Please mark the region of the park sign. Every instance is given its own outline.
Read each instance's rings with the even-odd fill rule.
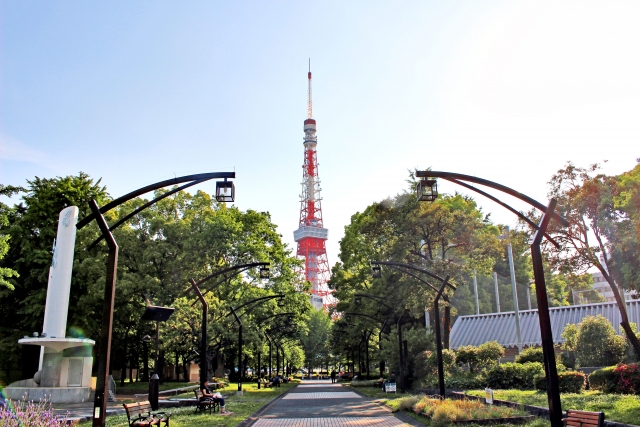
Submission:
[[[494,392],[493,390],[489,388],[485,388],[485,399],[487,404],[489,404],[493,405],[494,401]]]

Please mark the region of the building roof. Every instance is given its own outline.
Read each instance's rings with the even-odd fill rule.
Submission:
[[[453,350],[466,345],[477,346],[489,341],[496,341],[505,347],[512,347],[517,345],[514,312],[496,313],[459,317],[453,325],[450,336],[450,345]],[[559,344],[565,342],[561,335],[567,324],[578,324],[585,316],[595,316],[600,314],[609,319],[618,334],[621,334],[620,321],[620,314],[616,303],[599,303],[582,305],[555,307],[549,309],[554,343]],[[522,344],[526,346],[541,345],[538,314],[537,309],[520,311],[520,323]],[[629,321],[640,325],[640,300],[626,301]]]

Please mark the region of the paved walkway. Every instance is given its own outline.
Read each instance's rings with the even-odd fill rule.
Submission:
[[[317,380],[313,381],[305,381],[269,406],[252,425],[252,427],[340,427],[344,426],[355,427],[366,426],[387,427],[408,426],[403,422],[395,417],[387,407],[379,405],[371,399],[362,396],[339,384],[331,384],[331,380]]]

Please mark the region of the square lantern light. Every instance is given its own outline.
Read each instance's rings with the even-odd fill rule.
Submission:
[[[264,266],[259,269],[259,275],[260,279],[268,279],[269,277],[269,271],[270,273],[269,267]]]
[[[225,181],[216,181],[216,200],[219,202],[234,202],[235,194],[235,187],[233,181],[228,181],[225,177]]]
[[[437,181],[433,179],[423,179],[418,183],[417,188],[417,195],[419,201],[427,201],[431,202],[435,201],[438,195],[437,188]]]
[[[356,305],[360,305],[362,301],[361,297],[357,296],[359,297],[355,297],[355,303]]]
[[[380,278],[382,277],[381,268],[379,265],[375,265],[371,267],[372,273],[372,277],[375,278]]]
[[[280,298],[278,301],[278,305],[279,307],[283,307],[285,306],[285,302],[284,298]]]

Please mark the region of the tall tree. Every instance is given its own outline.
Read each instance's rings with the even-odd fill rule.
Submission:
[[[549,196],[558,200],[558,210],[570,223],[570,227],[564,228],[553,223],[550,230],[561,245],[560,250],[548,244],[551,266],[562,273],[583,273],[592,267],[598,268],[609,285],[613,293],[622,319],[621,325],[629,341],[633,346],[636,353],[640,358],[640,343],[629,322],[624,295],[624,276],[618,273],[619,268],[611,269],[609,263],[612,246],[621,218],[620,213],[616,208],[614,200],[616,193],[617,180],[601,174],[595,174],[599,167],[596,163],[588,168],[577,167],[569,162],[565,167],[557,172],[550,181],[551,188]]]

